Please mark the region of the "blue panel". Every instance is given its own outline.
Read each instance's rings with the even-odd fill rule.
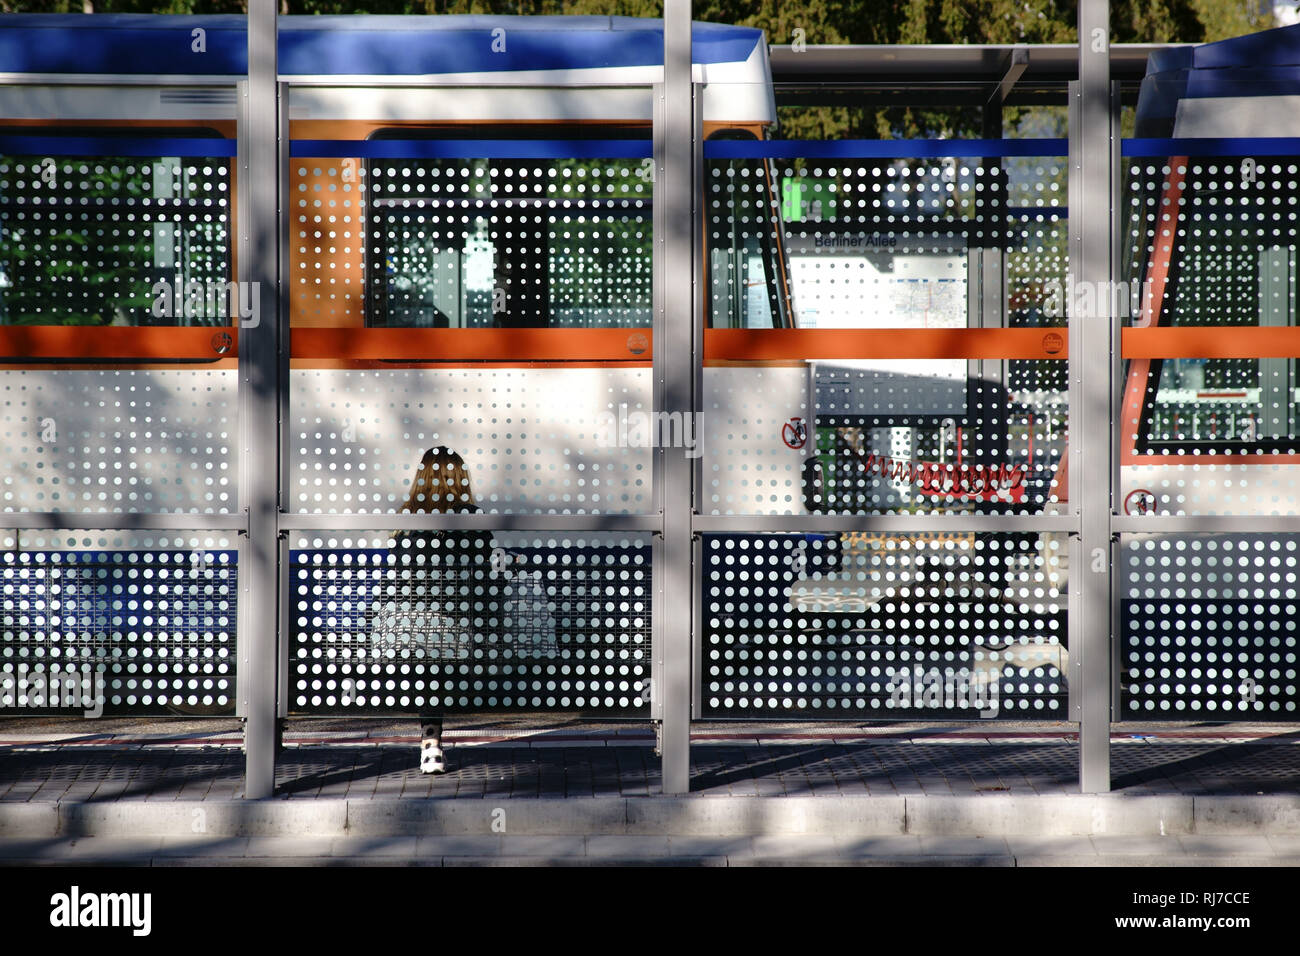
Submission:
[[[1189,72],[1184,98],[1274,96],[1300,94],[1300,67],[1241,68],[1228,70],[1196,70]]]
[[[663,40],[661,20],[599,17],[466,17],[322,17],[303,22],[291,17],[281,30],[279,71],[285,75],[348,74],[406,75],[553,70],[648,66],[662,64]],[[696,63],[744,62],[763,37],[758,29],[698,23],[693,25],[693,58]],[[357,20],[366,20],[364,28],[358,28]]]
[[[1193,69],[1216,69],[1289,65],[1300,65],[1300,25],[1279,28],[1199,46],[1194,48]]]
[[[1177,70],[1189,69],[1193,66],[1195,49],[1192,45],[1167,49],[1155,50],[1148,56],[1147,69],[1148,75]]]
[[[230,15],[194,17],[187,16],[115,15],[40,15],[10,14],[0,17],[0,72],[31,73],[189,75],[245,75],[247,56],[245,17]],[[192,30],[203,29],[205,52],[194,52]]]
[[[237,144],[234,139],[212,138],[159,138],[96,136],[44,136],[0,135],[0,155],[40,156],[151,157],[233,157],[237,155]]]
[[[650,139],[635,140],[455,140],[420,139],[416,140],[292,140],[290,148],[290,156],[310,158],[351,157],[376,158],[540,158],[557,159],[580,158],[648,158],[652,156],[652,143]]]
[[[280,18],[279,71],[287,75],[397,75],[564,70],[658,65],[662,63],[662,21],[652,19],[588,17],[447,16],[443,17],[307,16]],[[206,75],[245,75],[247,60],[245,17],[238,16],[68,15],[11,14],[0,18],[0,72],[65,74]],[[746,61],[763,39],[762,30],[696,22],[693,28],[694,62],[704,64]],[[193,51],[195,29],[203,29],[204,52]]]
[[[1300,29],[1299,25],[1275,29],[1209,44],[1158,51],[1150,56],[1137,107],[1136,134],[1140,137],[1168,136],[1172,133],[1178,102],[1184,99],[1223,97],[1262,97],[1300,94]]]
[[[1138,137],[1156,137],[1173,135],[1178,102],[1182,99],[1186,89],[1189,71],[1178,70],[1165,73],[1149,75],[1143,80],[1138,100],[1135,130]]]
[[[1262,31],[1254,34],[1196,46],[1186,46],[1152,52],[1148,60],[1147,76],[1181,70],[1223,70],[1300,65],[1300,25],[1296,25]]]
[[[933,140],[877,140],[787,141],[715,140],[704,143],[704,157],[712,159],[745,158],[935,158],[956,157],[1067,156],[1069,142],[1065,139],[937,139]]]
[[[1144,157],[1193,156],[1200,157],[1218,156],[1222,157],[1243,156],[1292,156],[1300,154],[1300,138],[1290,137],[1265,138],[1261,137],[1244,138],[1143,138],[1125,139],[1120,147],[1123,156]]]

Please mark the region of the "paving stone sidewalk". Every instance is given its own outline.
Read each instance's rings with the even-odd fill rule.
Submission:
[[[1065,794],[1077,792],[1077,744],[1066,742],[1003,743],[994,741],[928,742],[919,739],[905,742],[815,742],[700,746],[693,749],[692,795],[704,798],[722,796],[898,796],[994,794]],[[277,792],[291,799],[335,798],[360,799],[602,797],[653,796],[660,792],[659,761],[650,746],[631,741],[621,746],[463,746],[449,748],[451,772],[435,777],[419,773],[415,745],[324,745],[289,747],[279,755]],[[242,794],[244,757],[237,747],[104,744],[100,746],[0,745],[0,801],[229,800]],[[1112,745],[1113,787],[1122,793],[1179,795],[1288,794],[1300,792],[1300,746],[1287,740],[1245,742],[1128,743]]]

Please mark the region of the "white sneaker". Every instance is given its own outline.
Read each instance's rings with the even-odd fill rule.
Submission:
[[[420,764],[421,773],[442,774],[447,772],[445,753],[439,745],[427,739],[422,745]]]

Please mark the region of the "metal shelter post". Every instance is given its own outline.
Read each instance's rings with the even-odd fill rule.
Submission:
[[[1111,373],[1115,317],[1110,315],[1112,164],[1108,0],[1081,0],[1079,7],[1079,80],[1072,90],[1073,122],[1069,128],[1070,174],[1070,270],[1077,288],[1092,288],[1097,309],[1082,312],[1069,302],[1070,424],[1069,496],[1081,525],[1070,556],[1071,613],[1069,622],[1071,655],[1078,659],[1080,748],[1079,780],[1081,792],[1102,792],[1110,790],[1111,650],[1111,593],[1114,550],[1111,534],[1112,490],[1111,450],[1112,398]]]
[[[698,276],[695,252],[695,151],[696,127],[692,71],[691,0],[666,0],[664,8],[664,83],[655,90],[654,135],[654,315],[653,364],[655,413],[683,422],[679,434],[700,440],[695,414],[697,361],[695,346]],[[655,715],[661,720],[662,786],[665,794],[689,791],[692,682],[692,594],[697,585],[693,566],[692,527],[694,463],[685,449],[660,447],[655,450],[653,481],[662,521],[662,533],[655,542],[653,642],[655,662],[652,698]]]
[[[244,655],[238,663],[239,696],[245,719],[246,778],[244,796],[249,799],[269,798],[274,791],[277,712],[277,677],[279,617],[278,500],[279,367],[279,135],[277,73],[277,14],[274,0],[250,0],[248,19],[248,81],[243,85],[240,109],[245,204],[239,211],[241,281],[249,282],[259,309],[239,329],[240,493],[247,520],[247,539],[239,569]]]
[[[1008,178],[1005,158],[989,158],[980,163],[977,187],[983,194],[986,213],[982,238],[980,242],[978,294],[980,298],[978,317],[979,326],[987,328],[1003,328],[1008,325],[1006,283],[1007,240],[1009,224],[1007,217],[1008,193]],[[1023,49],[1015,49],[1008,58],[1004,77],[982,108],[982,137],[991,140],[1001,140],[1004,135],[1004,103],[1028,65],[1028,52]],[[997,381],[1008,387],[1008,362],[1000,359],[973,360],[974,372],[984,381]]]

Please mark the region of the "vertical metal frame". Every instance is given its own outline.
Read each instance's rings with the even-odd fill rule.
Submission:
[[[236,650],[235,684],[233,689],[235,700],[235,716],[242,720],[248,716],[246,688],[244,674],[244,669],[252,659],[252,650],[249,642],[252,631],[248,620],[248,605],[253,585],[252,576],[246,576],[243,570],[250,560],[246,537],[241,529],[233,538],[233,549],[236,555],[236,593],[237,597],[235,638]]]
[[[697,401],[696,370],[702,354],[696,348],[699,277],[696,211],[697,144],[697,110],[692,71],[691,0],[666,0],[664,8],[664,82],[654,90],[654,306],[653,365],[655,412],[695,417]],[[664,793],[686,793],[690,787],[690,721],[693,692],[692,672],[694,571],[691,526],[695,464],[680,447],[655,449],[653,481],[662,524],[654,546],[654,586],[652,710],[661,724],[662,786]]]
[[[292,282],[277,282],[279,329],[277,360],[278,451],[277,488],[277,517],[289,511],[292,491],[292,452],[290,375]],[[277,750],[282,748],[282,733],[288,710],[291,643],[291,611],[292,605],[289,531],[279,527],[277,577],[279,602],[277,706]],[[277,88],[279,111],[279,135],[285,158],[279,161],[279,197],[290,196],[292,170],[287,158],[287,145],[290,141],[288,84],[280,83]],[[279,276],[290,277],[292,217],[287,210],[277,217],[279,242]]]
[[[703,155],[704,84],[692,82],[692,158],[691,181],[692,268],[691,359],[690,363],[692,428],[690,432],[697,444],[696,457],[689,460],[691,485],[689,497],[684,502],[687,512],[687,530],[691,531],[690,545],[691,619],[690,624],[691,720],[702,714],[703,637],[703,554],[702,535],[692,529],[700,507],[698,496],[705,485],[702,450],[707,440],[706,425],[702,415],[703,393],[704,328],[707,323],[709,297],[712,293],[711,276],[704,264],[705,167]]]
[[[692,663],[691,702],[691,719],[701,718],[704,709],[703,674],[705,667],[704,624],[704,597],[706,568],[702,534],[694,532],[691,543],[693,593],[691,602],[691,636],[690,659]],[[697,490],[701,485],[697,482]]]
[[[1067,543],[1067,559],[1069,571],[1067,602],[1067,627],[1070,652],[1068,664],[1067,708],[1069,721],[1082,721],[1082,657],[1078,650],[1080,640],[1076,623],[1079,619],[1079,590],[1076,586],[1076,577],[1084,567],[1079,534],[1072,532]],[[1067,86],[1067,129],[1070,135],[1067,180],[1067,209],[1082,211],[1081,178],[1077,173],[1075,131],[1080,125],[1079,81],[1070,81]],[[1072,487],[1075,466],[1074,403],[1078,398],[1076,384],[1078,368],[1071,357],[1068,368],[1069,439],[1067,465],[1067,479]],[[1076,226],[1072,216],[1068,221],[1068,250],[1067,279],[1076,275],[1079,253]],[[1068,315],[1069,346],[1072,351],[1075,346],[1073,315]],[[1079,510],[1077,499],[1072,494],[1067,507],[1071,515],[1077,515]]]
[[[1111,83],[1110,118],[1111,142],[1111,231],[1112,243],[1111,276],[1117,280],[1125,275],[1122,259],[1125,209],[1124,192],[1124,167],[1121,153],[1122,139],[1122,86],[1117,80]],[[1122,624],[1123,558],[1122,543],[1118,534],[1111,534],[1110,568],[1111,702],[1111,720],[1122,718],[1122,681],[1123,665]],[[1121,451],[1124,427],[1122,417],[1125,376],[1121,349],[1111,347],[1111,398],[1112,420],[1110,452],[1111,512],[1115,511],[1122,500],[1121,465]],[[1115,343],[1121,335],[1122,320],[1117,316],[1113,320]]]
[[[251,437],[248,430],[250,422],[249,392],[244,364],[244,336],[241,328],[237,380],[236,412],[237,416],[236,483],[237,506],[241,520],[236,539],[238,604],[236,622],[237,674],[235,715],[243,721],[248,717],[251,688],[245,677],[246,670],[250,672],[253,658],[250,638],[254,628],[250,617],[251,593],[256,578],[249,572],[250,560],[247,532],[250,488],[247,464],[247,451]],[[237,107],[236,163],[238,172],[236,196],[236,220],[238,231],[235,238],[238,263],[251,263],[249,223],[243,217],[252,206],[248,149],[249,95],[247,79],[236,83]],[[246,279],[245,270],[241,268],[235,279]]]
[[[985,327],[984,279],[987,249],[976,245],[968,237],[966,252],[967,308],[968,325],[974,327]],[[968,379],[984,376],[985,359],[967,358],[966,363],[966,375]],[[971,398],[968,392],[968,403]]]
[[[665,160],[663,144],[663,131],[666,118],[664,86],[660,82],[652,90],[652,161],[654,166],[652,216],[652,411],[656,412],[663,408],[665,386],[662,350],[665,312],[665,203],[661,201],[662,185],[665,181]],[[658,526],[652,536],[651,571],[651,671],[649,697],[651,719],[660,729],[664,716],[663,689],[665,685],[665,616],[663,519],[665,504],[663,484],[665,463],[662,448],[656,446],[652,451],[651,505],[658,519]],[[662,734],[659,742],[662,753]]]
[[[290,576],[290,543],[287,532],[278,536],[276,553],[277,559],[277,590],[278,600],[276,672],[276,750],[282,749],[284,721],[288,717],[289,685],[292,623],[291,612],[293,603]]]
[[[987,157],[980,160],[982,172],[979,178],[984,186],[982,191],[986,206],[983,236],[980,243],[979,285],[980,305],[977,322],[981,328],[1003,328],[1007,326],[1006,253],[1008,189],[1005,157]],[[1003,136],[1003,108],[1000,100],[984,104],[982,120],[982,136],[988,140],[1001,140]],[[976,359],[977,374],[983,379],[1008,384],[1009,364],[1003,359]],[[998,174],[989,173],[989,164],[995,160],[998,165]]]
[[[247,203],[240,211],[241,281],[250,282],[259,303],[258,323],[239,329],[240,499],[248,521],[240,569],[242,655],[239,662],[239,698],[244,717],[246,768],[244,796],[249,799],[269,798],[274,791],[277,708],[279,562],[278,527],[280,358],[279,246],[280,127],[277,76],[277,14],[274,0],[250,0],[248,19],[248,79],[241,89],[239,119],[244,162],[241,196]]]
[[[1096,316],[1078,315],[1072,301],[1069,322],[1070,362],[1070,499],[1081,529],[1071,548],[1069,631],[1072,662],[1077,659],[1079,723],[1079,782],[1081,792],[1102,792],[1110,790],[1111,648],[1111,583],[1114,559],[1111,529],[1112,358],[1115,320],[1104,305]],[[1076,284],[1093,283],[1093,289],[1108,290],[1111,274],[1112,133],[1109,67],[1109,0],[1080,0],[1078,17],[1079,80],[1070,93],[1074,114],[1069,131],[1070,175],[1070,268]],[[1108,304],[1109,293],[1094,298]]]

